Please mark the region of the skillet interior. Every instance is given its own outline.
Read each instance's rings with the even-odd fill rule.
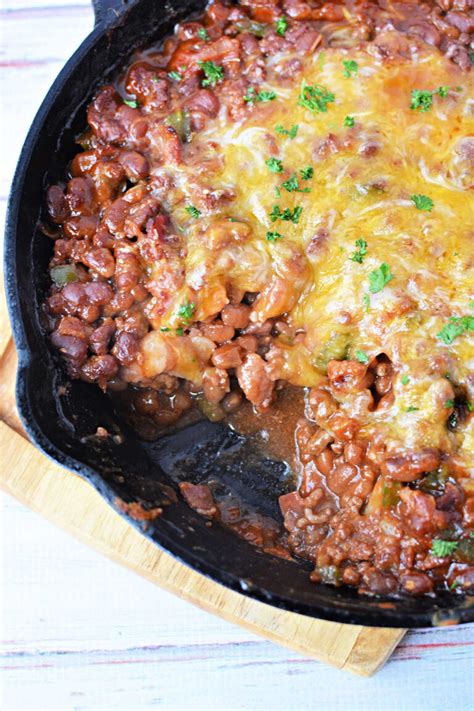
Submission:
[[[128,501],[140,500],[155,506],[184,471],[186,480],[198,482],[212,475],[219,480],[236,482],[234,488],[246,503],[266,514],[276,514],[275,473],[281,465],[249,451],[248,443],[221,424],[200,423],[154,444],[143,442],[121,422],[109,399],[95,386],[76,381],[69,385],[39,322],[40,307],[47,289],[47,269],[52,245],[36,227],[41,211],[45,185],[62,180],[65,166],[77,151],[74,138],[85,126],[85,109],[95,90],[125,64],[136,49],[156,42],[171,31],[175,23],[204,7],[198,0],[176,0],[162,4],[152,0],[134,2],[110,29],[107,24],[114,15],[111,0],[107,1],[103,20],[62,71],[45,100],[31,128],[19,162],[10,199],[6,236],[6,275],[11,319],[20,360],[17,389],[19,413],[31,438],[45,453],[90,481],[115,508],[115,497]],[[474,621],[474,605],[471,599],[447,595],[385,602],[360,596],[350,588],[338,589],[309,582],[306,566],[266,555],[231,533],[207,522],[181,500],[163,508],[163,514],[149,525],[144,534],[189,565],[232,588],[274,605],[316,617],[361,624],[410,627]],[[124,435],[124,443],[115,445],[110,439],[90,438],[99,425]],[[68,396],[59,398],[56,394],[61,384],[67,384]]]

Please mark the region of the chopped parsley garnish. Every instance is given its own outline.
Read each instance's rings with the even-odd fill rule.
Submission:
[[[455,403],[454,399],[449,399],[444,402],[444,408],[453,408],[455,404]]]
[[[474,404],[468,401],[466,401],[466,405],[468,412],[473,412],[474,410]],[[471,535],[471,537],[474,537],[474,531]]]
[[[335,96],[321,85],[308,85],[304,79],[301,86],[298,104],[314,113],[319,112],[327,112],[327,105],[335,101]]]
[[[354,252],[352,254],[349,258],[353,261],[362,264],[364,260],[364,256],[366,255],[368,243],[363,239],[361,238],[355,241],[355,245],[358,249]]]
[[[289,192],[306,192],[304,193],[310,192],[310,188],[300,188],[297,177],[295,173],[293,173],[290,178],[286,181],[282,183],[282,187]]]
[[[160,331],[163,332],[169,332],[171,328],[163,326],[161,328],[160,326]]]
[[[284,128],[282,125],[278,125],[274,128],[278,134],[287,136],[291,139],[295,138],[297,134],[299,126],[297,125],[292,125],[292,126],[289,130]]]
[[[436,557],[446,557],[451,555],[457,548],[459,544],[457,541],[451,541],[440,539],[433,539],[432,541],[431,554]]]
[[[182,80],[182,76],[179,72],[175,71],[170,71],[168,74],[168,76],[172,79],[176,81],[180,81]]]
[[[188,214],[193,217],[197,219],[201,216],[201,212],[197,208],[192,205],[188,205],[185,209]]]
[[[420,194],[414,194],[410,196],[410,199],[414,204],[417,209],[423,211],[431,211],[434,205],[433,200],[427,196]]]
[[[279,159],[273,157],[266,160],[265,159],[265,163],[269,169],[271,173],[281,173],[283,172],[283,168],[282,161]]]
[[[432,91],[418,90],[413,89],[411,95],[411,99],[410,108],[413,110],[419,110],[420,112],[424,112],[428,111],[431,107],[433,99],[433,95]]]
[[[279,239],[283,239],[283,235],[276,231],[267,231],[266,235],[266,239],[269,241],[274,242],[278,240]]]
[[[300,169],[300,173],[303,180],[307,180],[312,178],[314,174],[314,170],[312,166],[307,166],[306,168]]]
[[[363,297],[363,303],[365,308],[365,312],[368,313],[370,308],[370,298],[368,294],[366,292]]]
[[[418,110],[421,112],[427,112],[431,107],[433,102],[433,98],[437,93],[441,98],[445,98],[449,92],[449,86],[440,86],[435,91],[423,90],[412,90],[410,108],[414,110]]]
[[[342,63],[344,67],[344,69],[343,73],[346,78],[350,78],[358,72],[358,65],[356,61],[352,60],[344,60]]]
[[[455,339],[469,331],[474,331],[474,316],[464,316],[462,317],[451,317],[446,325],[444,325],[440,332],[438,332],[437,337],[447,345],[451,345]]]
[[[372,271],[369,275],[369,291],[374,294],[380,292],[393,278],[393,274],[391,273],[389,265],[383,262],[378,268]]]
[[[131,108],[137,108],[138,105],[136,100],[133,100],[123,99],[123,103],[130,107]]]
[[[184,332],[184,329],[182,327],[178,327],[176,330],[176,335],[181,336],[183,336]]]
[[[275,186],[274,189],[276,197],[280,198],[281,196],[281,192],[279,187],[277,186]]]
[[[189,302],[181,305],[178,310],[177,314],[184,322],[189,323],[193,317],[196,307],[196,306],[193,302]]]
[[[200,28],[197,33],[197,36],[204,41],[208,41],[209,39],[209,35],[206,29],[204,28]]]
[[[273,91],[268,91],[260,90],[256,97],[256,100],[260,102],[268,102],[274,100],[276,97],[276,93]]]
[[[217,83],[223,80],[224,76],[224,72],[223,67],[217,65],[212,61],[199,61],[198,63],[201,69],[203,70],[206,77],[200,84],[204,87],[210,86],[215,87]]]
[[[410,406],[406,408],[406,412],[409,413],[417,411],[419,411],[419,408],[414,406]]]
[[[278,35],[283,37],[285,35],[288,25],[287,21],[285,16],[282,16],[276,21],[275,26],[275,31]]]
[[[291,210],[289,208],[285,208],[282,213],[278,205],[274,205],[270,214],[270,218],[273,223],[278,219],[285,221],[290,221],[296,224],[298,223],[303,209],[302,207],[298,206]]]
[[[273,91],[267,91],[261,90],[256,95],[254,87],[249,87],[246,94],[243,98],[247,103],[253,104],[254,101],[264,102],[273,101],[276,97],[276,93]]]
[[[361,350],[356,350],[354,353],[355,357],[360,363],[365,364],[369,362],[369,358],[366,353]]]
[[[401,379],[401,383],[404,385],[407,385],[409,383],[410,379],[408,375],[403,375]]]
[[[347,115],[344,120],[344,126],[349,127],[353,127],[355,124],[355,120],[353,116]]]

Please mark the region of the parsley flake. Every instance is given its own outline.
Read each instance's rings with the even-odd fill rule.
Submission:
[[[252,105],[254,101],[264,102],[273,101],[276,97],[276,93],[273,91],[267,91],[261,90],[256,95],[254,87],[250,86],[247,90],[247,94],[243,96],[243,100]]]
[[[353,127],[355,124],[355,120],[353,116],[347,115],[344,120],[344,126],[349,127]]]
[[[123,99],[123,103],[125,104],[131,108],[137,108],[138,105],[136,100]]]
[[[433,93],[430,91],[422,90],[418,90],[414,89],[411,93],[411,98],[410,109],[414,110],[418,110],[421,112],[427,112],[431,107],[433,99]]]
[[[461,317],[451,317],[446,325],[444,325],[440,332],[438,332],[437,337],[447,345],[451,345],[455,339],[469,331],[474,331],[474,317],[470,316],[465,316]]]
[[[181,336],[183,336],[184,332],[184,329],[182,327],[178,327],[176,330],[176,335]]]
[[[285,16],[282,16],[276,21],[275,26],[275,31],[278,35],[283,37],[285,35],[288,25],[287,21]]]
[[[455,404],[455,403],[454,399],[449,399],[444,402],[444,408],[453,408]]]
[[[369,358],[366,353],[361,350],[355,350],[354,354],[356,359],[360,362],[360,363],[365,364],[369,362]]]
[[[179,72],[175,71],[170,71],[168,74],[169,77],[174,80],[179,82],[180,81],[182,80],[182,76]]]
[[[307,166],[306,168],[300,169],[300,173],[303,180],[307,180],[312,178],[314,174],[314,170],[312,166]]]
[[[199,66],[203,71],[206,77],[200,84],[204,87],[210,86],[215,87],[217,83],[223,80],[224,76],[224,72],[223,67],[217,65],[212,61],[198,61]]]
[[[161,328],[160,326],[160,331],[163,332],[169,332],[171,328],[163,326]]]
[[[188,205],[185,209],[188,214],[196,219],[198,219],[201,215],[201,211],[192,205]]]
[[[269,169],[271,173],[281,173],[283,172],[283,168],[282,161],[279,159],[272,157],[266,160],[265,159],[265,163]]]
[[[281,135],[284,135],[291,139],[295,138],[297,134],[299,126],[297,125],[292,125],[292,126],[289,130],[284,128],[283,126],[279,124],[275,128],[276,132]]]
[[[350,78],[358,73],[358,65],[356,61],[352,60],[345,60],[342,62],[344,69],[343,74],[346,78]]]
[[[189,323],[192,319],[195,312],[196,306],[193,302],[189,302],[181,305],[178,310],[177,314],[185,323]]]
[[[279,239],[283,239],[283,235],[276,231],[267,231],[266,236],[267,241],[275,242]]]
[[[410,199],[414,204],[417,209],[421,211],[431,211],[434,205],[433,200],[427,196],[420,194],[414,194],[410,196]]]
[[[417,411],[419,411],[419,408],[414,406],[410,406],[406,408],[406,412],[409,413]]]
[[[348,258],[355,262],[362,264],[364,260],[364,256],[366,255],[368,243],[362,238],[355,241],[355,246],[359,249],[356,251]]]
[[[298,104],[314,113],[321,112],[327,112],[327,104],[335,102],[335,95],[321,85],[316,84],[311,86],[307,84],[305,80],[302,81]]]
[[[310,192],[310,188],[303,188],[303,189],[299,187],[299,183],[297,177],[295,173],[293,173],[288,180],[282,183],[282,187],[289,192]]]
[[[408,375],[403,375],[401,379],[401,383],[404,385],[407,385],[410,381],[410,379]]]
[[[436,557],[446,557],[451,555],[457,548],[459,544],[457,541],[451,541],[440,539],[433,539],[432,541],[431,554]]]
[[[209,39],[209,35],[206,29],[204,28],[200,28],[197,33],[197,36],[204,41],[208,41]]]
[[[393,274],[391,273],[389,265],[383,262],[378,268],[372,271],[369,275],[369,291],[374,294],[380,292],[393,278]]]
[[[284,208],[283,213],[278,205],[274,205],[270,214],[269,215],[272,222],[274,222],[278,219],[285,221],[290,221],[296,224],[298,223],[303,209],[302,207],[298,206],[293,209],[293,211],[288,208]]]
[[[370,297],[366,292],[363,297],[363,303],[365,308],[365,312],[368,313],[369,313],[370,305]]]

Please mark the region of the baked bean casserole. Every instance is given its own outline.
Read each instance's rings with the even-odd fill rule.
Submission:
[[[132,413],[159,430],[198,410],[212,420],[228,419],[237,430],[255,434],[292,467],[293,489],[279,499],[284,524],[263,520],[238,526],[239,511],[220,508],[209,482],[180,484],[181,493],[193,509],[232,527],[267,552],[311,561],[313,581],[349,585],[366,594],[427,594],[441,587],[459,593],[474,589],[474,96],[473,92],[474,22],[472,0],[427,0],[421,3],[359,0],[343,3],[314,0],[241,0],[239,4],[216,0],[199,19],[181,23],[162,45],[139,54],[114,85],[103,86],[88,107],[86,127],[64,184],[48,187],[46,232],[54,241],[50,291],[45,307],[52,344],[61,352],[70,374],[114,393],[127,392]]]

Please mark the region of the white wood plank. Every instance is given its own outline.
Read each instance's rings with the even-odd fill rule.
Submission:
[[[354,710],[371,708],[380,709],[455,709],[472,711],[473,684],[471,671],[474,646],[474,625],[410,633],[384,669],[373,680],[358,679],[289,652],[191,606],[133,575],[73,540],[30,511],[2,495],[2,531],[9,536],[9,544],[3,546],[4,598],[3,608],[8,612],[3,623],[0,669],[4,688],[3,708],[85,708],[240,709],[307,709]],[[410,701],[407,696],[406,674],[410,674]]]

